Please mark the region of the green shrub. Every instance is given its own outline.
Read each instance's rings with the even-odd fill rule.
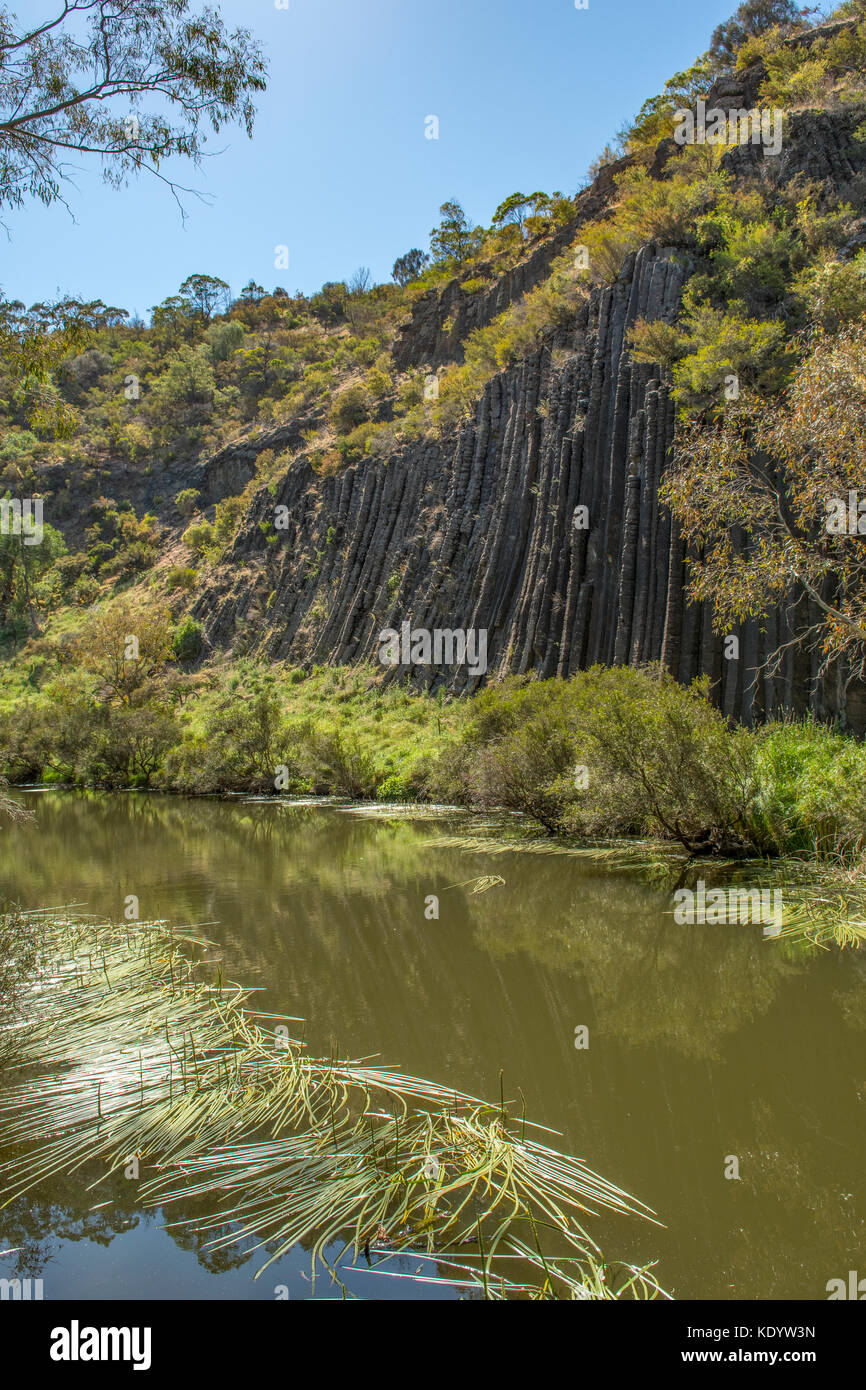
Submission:
[[[190,591],[195,588],[197,580],[197,571],[192,567],[174,566],[165,575],[165,587],[168,592],[173,592],[177,590]]]
[[[187,517],[192,515],[196,509],[200,499],[201,495],[199,491],[193,488],[187,488],[178,492],[175,497],[175,504],[182,515]]]
[[[753,741],[747,731],[732,731],[709,701],[704,683],[686,689],[658,671],[595,668],[566,681],[506,681],[477,695],[460,749],[445,755],[438,783],[458,799],[484,807],[503,807],[530,815],[550,832],[566,830],[586,838],[650,834],[678,841],[693,852],[763,851],[767,838],[754,805]]]
[[[335,431],[340,435],[345,435],[366,421],[369,415],[370,399],[364,386],[356,385],[343,390],[335,399],[330,411],[330,421]]]
[[[182,538],[185,545],[196,553],[200,553],[211,546],[214,540],[214,527],[208,522],[204,520],[192,524],[184,533]]]
[[[328,784],[336,791],[354,798],[367,798],[375,796],[383,779],[370,754],[350,735],[331,727],[317,726],[310,734],[307,745],[311,762],[311,770],[316,781]]]
[[[200,656],[203,646],[203,632],[200,624],[195,621],[191,616],[187,616],[176,628],[172,638],[172,654],[176,660],[184,663],[194,661]]]

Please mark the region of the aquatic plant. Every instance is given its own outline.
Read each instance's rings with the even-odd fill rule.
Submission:
[[[0,1072],[0,1144],[9,1156],[0,1170],[4,1205],[55,1176],[100,1160],[108,1173],[141,1164],[143,1204],[170,1208],[173,1202],[202,1197],[213,1204],[212,1214],[194,1222],[200,1232],[220,1231],[213,1244],[253,1243],[266,1254],[260,1273],[300,1241],[310,1245],[312,1262],[335,1270],[346,1253],[369,1259],[419,1252],[459,1274],[458,1284],[490,1297],[664,1297],[649,1268],[607,1267],[581,1222],[603,1210],[655,1220],[650,1209],[573,1158],[526,1136],[531,1123],[502,1094],[495,1104],[361,1060],[312,1059],[279,1016],[253,1013],[250,993],[223,981],[219,966],[202,958],[200,938],[171,932],[164,923],[110,925],[56,913],[39,917],[36,959],[0,1018],[0,1029],[15,1031],[19,1052]]]
[[[783,887],[784,906],[782,930],[778,939],[787,939],[827,948],[832,942],[842,948],[859,948],[866,940],[866,859],[853,863],[841,854],[836,861],[826,864],[813,860],[785,864],[787,881]]]

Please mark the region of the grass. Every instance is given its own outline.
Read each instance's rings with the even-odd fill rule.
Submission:
[[[834,862],[794,861],[785,865],[785,881],[782,886],[785,902],[782,930],[778,939],[792,940],[827,949],[832,943],[841,948],[858,948],[866,942],[866,859],[853,864],[842,855]]]
[[[606,1266],[583,1221],[603,1211],[655,1220],[650,1209],[595,1173],[583,1162],[526,1136],[537,1129],[504,1095],[493,1104],[362,1060],[313,1059],[273,1016],[253,1017],[249,993],[222,980],[205,981],[191,941],[158,923],[122,928],[50,912],[6,919],[8,930],[34,954],[0,1002],[0,1036],[16,1038],[15,1052],[0,1053],[0,1138],[8,1157],[1,1171],[4,1205],[57,1176],[100,1160],[108,1175],[140,1156],[143,1204],[165,1207],[190,1197],[206,1199],[213,1211],[195,1223],[214,1247],[252,1240],[264,1255],[259,1275],[300,1241],[310,1248],[313,1268],[328,1267],[334,1279],[341,1257],[427,1255],[485,1297],[591,1298],[664,1296],[648,1268]]]

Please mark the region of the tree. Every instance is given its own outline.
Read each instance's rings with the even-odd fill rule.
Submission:
[[[369,268],[361,266],[357,269],[348,282],[348,289],[349,295],[358,296],[365,294],[370,289],[371,283],[371,273]]]
[[[527,218],[539,218],[549,214],[551,207],[551,200],[549,196],[540,191],[527,196],[520,193],[514,193],[504,200],[495,211],[492,221],[494,227],[500,228],[510,225],[517,226],[523,237]],[[561,198],[561,194],[555,195]]]
[[[179,296],[188,303],[191,311],[208,323],[216,308],[227,305],[229,289],[228,283],[214,276],[195,274],[188,277],[179,288]]]
[[[208,407],[212,405],[216,384],[207,349],[202,346],[182,349],[170,360],[166,370],[161,376],[153,389],[153,403],[157,410],[180,411],[194,407]]]
[[[34,544],[23,528],[16,535],[11,528],[0,531],[0,621],[7,623],[22,620],[33,630],[38,631],[36,612],[39,603],[38,584],[51,570],[56,560],[66,552],[66,544],[61,534],[48,524],[44,524],[39,542]]]
[[[62,0],[62,9],[41,23],[21,26],[6,6],[0,6],[0,207],[19,207],[31,196],[47,204],[64,200],[63,185],[72,167],[67,157],[91,156],[100,162],[105,180],[117,187],[144,169],[168,185],[177,200],[181,187],[160,171],[161,162],[180,155],[198,165],[203,157],[204,131],[238,121],[251,135],[254,116],[252,93],[265,91],[266,70],[259,45],[244,28],[229,33],[213,8],[194,14],[188,0]],[[22,304],[11,305],[0,296],[0,360],[10,363],[14,375],[37,387],[30,417],[33,426],[58,435],[71,435],[77,419],[74,409],[52,397],[48,385],[52,369],[68,352],[78,350],[100,323],[100,306],[70,299],[24,311]],[[140,109],[144,98],[153,98],[159,114],[146,114]]]
[[[181,348],[169,361],[166,369],[153,386],[147,404],[149,416],[156,434],[164,441],[172,439],[180,430],[194,430],[210,418],[213,411],[216,383],[210,352],[205,345]]]
[[[861,422],[866,414],[866,385],[862,373],[866,328],[862,323],[836,338],[819,338],[809,355],[797,366],[786,394],[778,400],[744,399],[713,423],[695,421],[680,430],[673,467],[662,490],[686,539],[701,550],[692,563],[690,597],[713,604],[717,630],[723,633],[746,618],[762,618],[773,609],[807,595],[818,616],[795,632],[794,643],[820,651],[826,664],[840,659],[860,677],[866,669],[866,450]]]
[[[62,653],[72,657],[76,664],[94,676],[110,699],[129,705],[137,694],[162,671],[172,647],[171,614],[168,606],[155,602],[138,604],[125,600],[94,611],[86,630]]]
[[[452,261],[461,264],[465,261],[473,245],[473,228],[460,203],[452,199],[440,206],[441,223],[430,234],[431,253],[434,260],[438,263]]]
[[[160,352],[165,352],[194,337],[196,324],[190,301],[178,295],[173,295],[151,309],[151,324],[153,340]]]
[[[32,428],[66,437],[73,432],[77,419],[75,410],[51,391],[51,374],[69,354],[82,348],[91,334],[101,328],[115,326],[128,317],[127,311],[104,305],[101,300],[86,302],[68,296],[53,303],[37,303],[27,309],[22,302],[5,300],[0,292],[0,359],[9,366],[20,391],[26,396],[25,414]]]
[[[429,256],[419,248],[414,248],[395,261],[392,271],[392,277],[395,282],[402,287],[419,277],[424,268],[429,262]]]
[[[311,297],[310,304],[310,312],[324,324],[333,324],[345,317],[348,288],[344,282],[326,282],[318,292]]]
[[[799,8],[790,0],[744,0],[732,17],[718,26],[713,33],[709,54],[718,66],[731,66],[738,50],[748,38],[759,36],[775,26],[787,31],[800,25],[813,10]]]
[[[0,10],[0,206],[20,206],[30,195],[47,204],[63,198],[62,188],[69,169],[68,157],[94,156],[101,164],[104,179],[117,187],[144,169],[168,185],[177,197],[178,187],[160,168],[173,155],[201,163],[206,126],[218,133],[228,123],[239,123],[251,134],[254,117],[252,94],[265,90],[266,70],[259,45],[245,28],[228,32],[214,8],[193,12],[189,0],[64,0],[60,11],[42,23],[21,26],[5,5]],[[151,98],[152,115],[142,109],[143,98]]]

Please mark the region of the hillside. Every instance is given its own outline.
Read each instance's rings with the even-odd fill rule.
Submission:
[[[308,298],[251,284],[231,303],[213,277],[194,276],[143,325],[110,308],[88,346],[61,362],[38,400],[6,370],[1,388],[0,496],[43,496],[51,563],[27,576],[9,557],[0,602],[10,692],[47,691],[66,637],[81,630],[96,602],[167,602],[187,677],[200,683],[212,666],[247,659],[296,671],[372,662],[379,687],[407,680],[418,689],[464,693],[510,673],[566,677],[595,665],[660,665],[682,683],[708,676],[713,700],[726,715],[748,723],[805,713],[866,729],[866,699],[845,639],[808,643],[801,635],[819,627],[838,578],[822,550],[814,588],[771,556],[757,580],[748,568],[763,545],[734,514],[731,486],[722,545],[694,523],[694,477],[676,456],[681,437],[712,452],[724,422],[730,382],[748,408],[779,400],[816,346],[859,329],[866,306],[866,22],[851,4],[827,25],[767,30],[722,60],[703,59],[648,103],[581,192],[506,199],[489,228],[471,228],[458,205],[445,203],[428,258],[415,251],[395,266],[395,284],[372,286],[363,271]],[[378,662],[382,632],[410,629],[487,632],[487,666]],[[674,136],[677,112],[700,101],[716,111],[785,110],[779,149],[759,140],[682,144]],[[734,573],[744,580],[726,620],[725,584]],[[47,408],[66,423],[54,437],[38,423]]]

